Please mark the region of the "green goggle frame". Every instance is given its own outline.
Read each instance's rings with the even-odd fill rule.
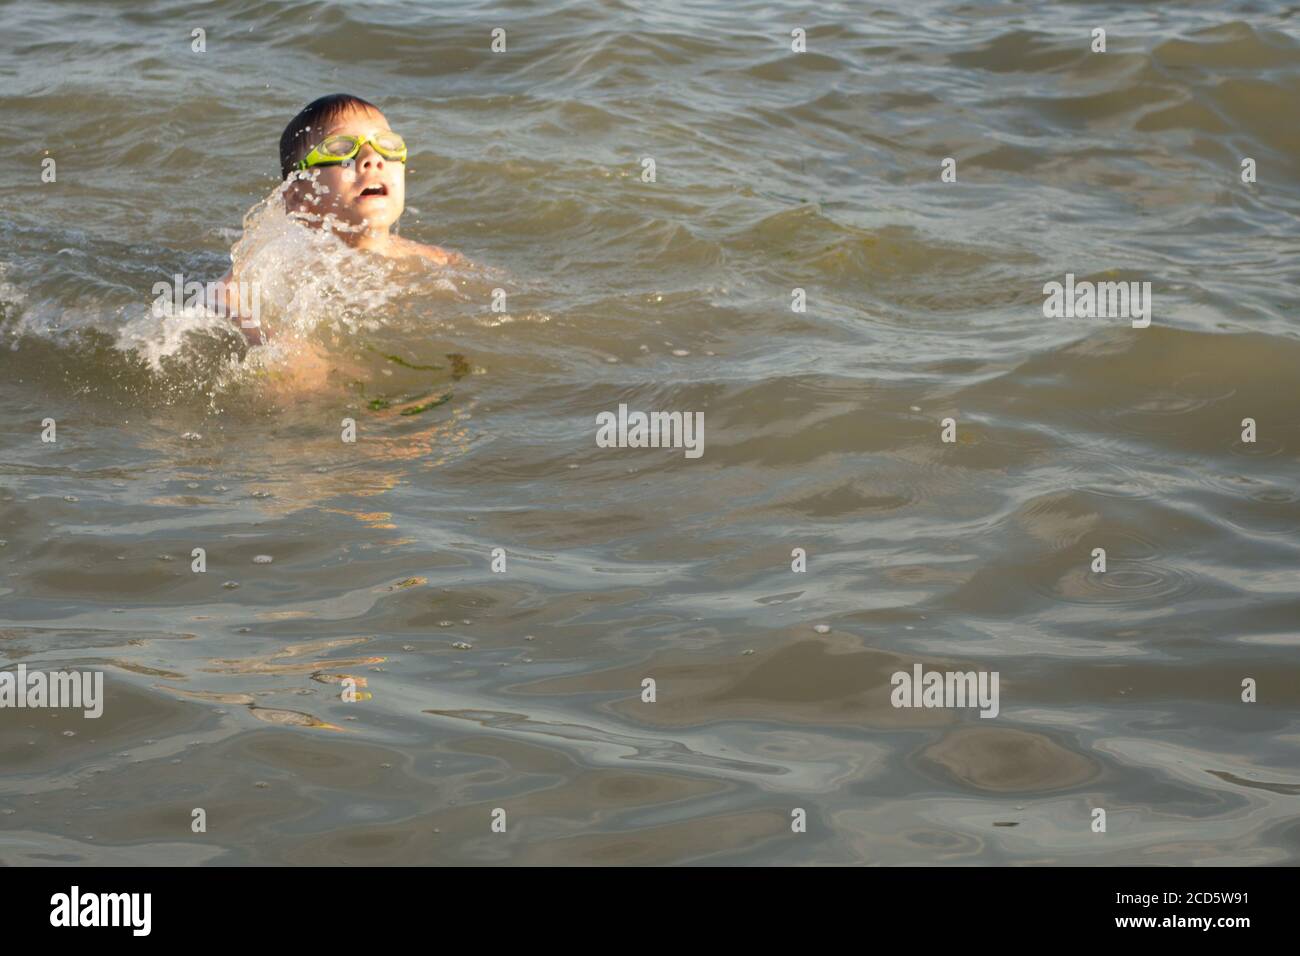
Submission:
[[[302,170],[319,166],[341,164],[353,160],[367,143],[384,159],[405,163],[407,158],[407,147],[402,137],[393,131],[384,131],[368,137],[339,134],[330,136],[314,147],[308,155],[297,164],[297,169]]]

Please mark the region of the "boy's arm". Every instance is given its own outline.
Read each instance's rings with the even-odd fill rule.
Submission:
[[[211,307],[228,317],[242,332],[250,344],[257,345],[263,344],[269,336],[255,317],[241,314],[241,302],[238,283],[233,279],[233,266],[217,283],[217,302],[209,303]]]

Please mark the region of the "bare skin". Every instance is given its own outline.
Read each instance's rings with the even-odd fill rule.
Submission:
[[[350,163],[314,167],[308,171],[315,183],[326,190],[316,191],[310,181],[295,180],[284,194],[288,210],[310,216],[302,221],[308,228],[325,228],[322,219],[328,215],[341,225],[333,233],[348,246],[393,259],[419,258],[440,265],[459,265],[467,262],[461,254],[435,246],[418,243],[390,232],[404,211],[405,163],[385,159],[368,142]],[[382,113],[367,109],[351,109],[303,147],[302,155],[329,136],[339,134],[371,137],[390,128]],[[224,306],[251,344],[263,344],[269,335],[265,329],[251,326],[239,314],[238,280],[231,268],[220,280],[225,299]]]

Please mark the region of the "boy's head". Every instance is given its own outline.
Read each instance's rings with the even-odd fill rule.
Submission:
[[[332,94],[313,101],[291,120],[280,138],[280,159],[282,175],[287,178],[305,159],[313,163],[306,172],[316,183],[298,181],[291,184],[286,198],[291,208],[320,215],[331,214],[348,225],[365,226],[369,230],[385,230],[398,221],[404,208],[404,161],[385,157],[370,140],[381,136],[380,149],[391,142],[381,134],[392,132],[379,108],[361,98],[346,94]],[[365,137],[367,141],[356,155],[343,162],[314,163],[321,158],[320,147],[329,137]]]

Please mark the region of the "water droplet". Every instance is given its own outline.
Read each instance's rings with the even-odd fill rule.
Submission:
[[[65,495],[64,500],[68,502],[78,502],[79,500],[78,496],[69,495]]]
[[[269,564],[273,562],[273,557],[269,555],[257,555],[251,560],[256,564]]]
[[[233,590],[240,588],[240,583],[236,581],[228,581],[223,583],[222,588],[227,589]]]
[[[814,626],[814,631],[820,634],[829,633],[831,630],[831,626],[823,624],[819,624]]]
[[[456,649],[467,650],[472,649],[472,645],[468,643],[461,641],[457,641],[459,642],[454,642],[451,646]]]

